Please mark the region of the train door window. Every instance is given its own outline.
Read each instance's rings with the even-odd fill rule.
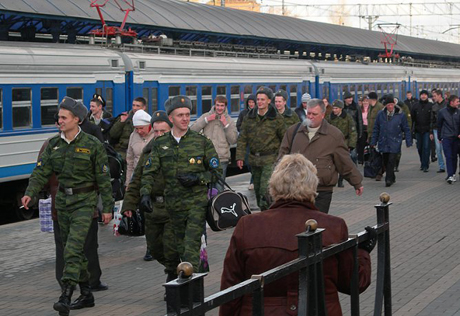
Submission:
[[[212,106],[212,87],[210,86],[202,86],[202,113],[206,113],[206,112],[210,111],[210,110]]]
[[[32,96],[32,92],[30,88],[16,88],[12,90],[12,104],[13,124],[13,128],[30,127],[31,123]]]
[[[170,86],[169,89],[169,97],[180,95],[180,87],[178,86]]]
[[[290,104],[291,108],[295,108],[297,105],[297,85],[290,85]]]
[[[95,90],[95,94],[101,95],[102,97],[102,88],[96,88]]]
[[[2,99],[3,101],[2,96],[2,89],[0,89],[0,129],[3,129],[3,106]]]
[[[270,85],[269,87],[275,94],[277,92],[276,85]]]
[[[67,88],[67,96],[72,98],[76,100],[82,101],[83,99],[83,88],[75,87],[69,87],[71,88]]]
[[[106,103],[105,110],[109,112],[109,113],[113,113],[113,88],[106,88],[106,94],[105,101]]]
[[[143,88],[142,90],[142,94],[143,98],[147,101],[147,112],[151,114],[152,114],[150,107],[149,100],[150,100],[149,95],[149,88],[147,87],[148,88]]]
[[[323,83],[322,96],[323,100],[325,98],[331,101],[329,102],[331,102],[333,101],[329,99],[329,87],[327,83],[326,83],[324,85]]]
[[[59,97],[58,96],[58,88],[41,88],[41,100],[40,104],[41,114],[41,126],[53,126],[55,122],[54,117],[58,110]]]
[[[287,90],[287,85],[280,85],[280,90],[288,91]]]
[[[158,111],[158,88],[152,88],[152,100],[151,98],[152,104],[152,113],[156,111]]]
[[[246,100],[251,93],[252,95],[252,87],[253,89],[252,85],[248,85],[244,86],[244,100],[246,103]]]
[[[309,93],[310,93],[309,84],[304,84],[306,85],[302,85],[302,94]]]
[[[231,113],[238,113],[240,109],[239,94],[240,87],[238,86],[231,86],[231,96],[230,107]]]
[[[197,113],[197,86],[186,86],[186,96],[188,96],[190,98],[192,105],[191,115],[196,115]]]
[[[217,95],[221,95],[226,96],[226,86],[217,86],[216,96]]]

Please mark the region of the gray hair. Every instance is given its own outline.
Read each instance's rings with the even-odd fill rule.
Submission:
[[[309,108],[313,108],[317,106],[320,106],[322,114],[326,112],[326,107],[324,102],[320,99],[314,98],[316,99],[310,99],[312,100],[308,101],[307,106]]]

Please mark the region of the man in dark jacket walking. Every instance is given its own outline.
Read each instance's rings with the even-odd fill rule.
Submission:
[[[358,135],[358,140],[362,135],[363,129],[363,125],[361,109],[360,108],[355,102],[352,94],[348,91],[346,91],[343,96],[344,102],[344,107],[343,111],[350,115],[353,119],[355,121],[357,133]]]
[[[430,151],[430,138],[429,140],[431,121],[431,116],[432,108],[433,104],[428,100],[428,91],[423,89],[420,93],[420,100],[413,107],[411,112],[412,122],[413,127],[411,131],[415,132],[415,136],[417,143],[417,147],[420,159],[421,165],[420,169],[424,172],[428,172],[429,165]]]
[[[395,176],[394,169],[397,156],[401,151],[402,138],[405,136],[407,148],[408,147],[412,146],[412,139],[406,116],[403,112],[400,107],[396,106],[393,95],[387,95],[384,100],[385,107],[378,115],[374,127],[370,145],[374,146],[378,143],[378,150],[382,153],[386,172],[385,182],[387,187],[391,186],[395,181]]]
[[[455,95],[451,95],[448,100],[448,106],[440,110],[437,117],[438,141],[442,143],[443,148],[446,159],[447,173],[448,173],[446,181],[450,184],[456,181],[457,156],[459,151],[460,133],[460,111],[458,110],[459,104],[459,97]]]
[[[413,97],[412,93],[411,91],[407,91],[406,96],[407,97],[405,101],[404,99],[404,102],[408,107],[411,112],[413,107],[418,101],[418,99]]]
[[[442,90],[438,89],[433,92],[432,96],[434,103],[432,108],[431,121],[430,136],[430,140],[434,141],[436,154],[439,167],[438,173],[445,173],[445,166],[442,151],[441,144],[438,140],[439,136],[437,126],[437,120],[438,112],[442,109],[446,107],[446,102],[443,98]]]

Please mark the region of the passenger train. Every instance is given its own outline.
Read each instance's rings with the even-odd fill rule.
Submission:
[[[0,42],[0,202],[10,204],[22,218],[28,218],[33,214],[17,207],[27,184],[27,179],[35,165],[38,152],[44,141],[56,132],[53,117],[61,100],[65,95],[82,100],[87,107],[93,94],[98,93],[105,98],[108,110],[115,115],[130,109],[132,100],[138,96],[144,96],[148,101],[149,113],[162,108],[168,97],[180,94],[189,96],[193,101],[192,120],[210,109],[214,98],[218,95],[225,95],[229,101],[228,110],[232,117],[236,117],[245,105],[245,99],[263,85],[275,90],[284,89],[290,94],[289,106],[296,108],[303,93],[308,92],[314,97],[328,97],[331,101],[341,97],[344,91],[349,90],[356,96],[375,91],[380,95],[391,93],[404,99],[406,90],[411,90],[416,96],[420,90],[437,87],[455,94],[459,93],[460,75],[458,70],[403,67],[389,64],[365,64],[298,59],[269,59],[222,57],[200,57],[120,51],[92,45],[76,45],[36,43]]]

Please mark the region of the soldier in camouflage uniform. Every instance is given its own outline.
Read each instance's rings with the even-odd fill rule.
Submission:
[[[129,144],[129,139],[131,134],[134,130],[132,119],[135,112],[141,109],[147,112],[147,101],[142,97],[138,97],[134,99],[132,105],[132,109],[129,113],[125,112],[116,118],[114,123],[109,132],[110,139],[112,144],[114,143],[113,148],[124,158],[122,159],[126,160],[127,149]]]
[[[242,169],[247,146],[249,146],[249,161],[254,179],[254,188],[258,206],[262,211],[268,209],[269,205],[267,187],[278,153],[278,151],[286,129],[286,125],[283,118],[270,103],[273,97],[273,93],[271,89],[262,86],[257,92],[257,106],[250,110],[243,121],[237,144],[236,158],[238,167]]]
[[[347,145],[348,149],[351,153],[356,146],[357,142],[357,137],[356,126],[355,122],[351,116],[343,110],[344,105],[343,101],[339,100],[335,100],[332,105],[332,113],[327,117],[327,121],[332,125],[336,127],[341,131],[344,136],[345,140],[345,144]],[[338,187],[344,187],[343,183],[343,179],[342,175],[339,175],[338,183]]]
[[[81,295],[77,300],[80,306],[87,307],[94,307],[94,300],[89,287],[89,274],[87,270],[87,260],[84,254],[84,246],[87,234],[91,224],[98,199],[98,190],[101,195],[103,203],[103,220],[106,225],[112,218],[113,203],[107,157],[104,147],[96,138],[81,131],[78,122],[84,120],[87,111],[83,104],[65,96],[59,107],[59,123],[61,134],[51,138],[29,180],[29,184],[22,201],[23,206],[27,209],[30,202],[36,199],[39,192],[54,172],[59,180],[59,187],[55,202],[64,248],[64,255],[65,265],[62,278],[63,287],[62,294],[53,307],[63,315],[69,315],[71,297],[76,283],[80,285]]]
[[[177,259],[176,248],[174,242],[174,234],[169,216],[165,206],[164,193],[165,183],[162,174],[158,174],[155,178],[154,186],[151,193],[153,212],[144,214],[145,220],[145,233],[148,248],[158,261],[161,264],[165,267],[165,271],[168,275],[167,282],[176,278]],[[132,211],[137,209],[140,201],[140,194],[141,178],[147,158],[151,151],[156,138],[170,131],[172,124],[164,111],[156,111],[152,116],[153,131],[155,136],[144,148],[134,172],[128,188],[124,197],[122,212],[125,216],[132,217]]]
[[[287,107],[288,94],[287,92],[283,90],[279,90],[275,95],[274,103],[276,108],[278,112],[283,118],[285,122],[286,128],[288,128],[291,126],[300,122],[300,120],[298,116],[291,108]]]
[[[185,96],[176,96],[171,98],[165,103],[165,107],[173,126],[171,131],[156,139],[144,167],[141,183],[141,198],[140,209],[146,211],[153,209],[152,204],[151,194],[159,175],[164,177],[165,198],[166,206],[172,222],[175,237],[174,241],[178,256],[175,262],[188,261],[193,265],[195,271],[202,271],[208,268],[200,265],[200,255],[201,237],[205,229],[205,218],[207,206],[207,184],[211,182],[212,175],[210,171],[215,171],[220,173],[218,156],[211,141],[204,136],[189,129],[190,113],[192,106],[190,99]]]

